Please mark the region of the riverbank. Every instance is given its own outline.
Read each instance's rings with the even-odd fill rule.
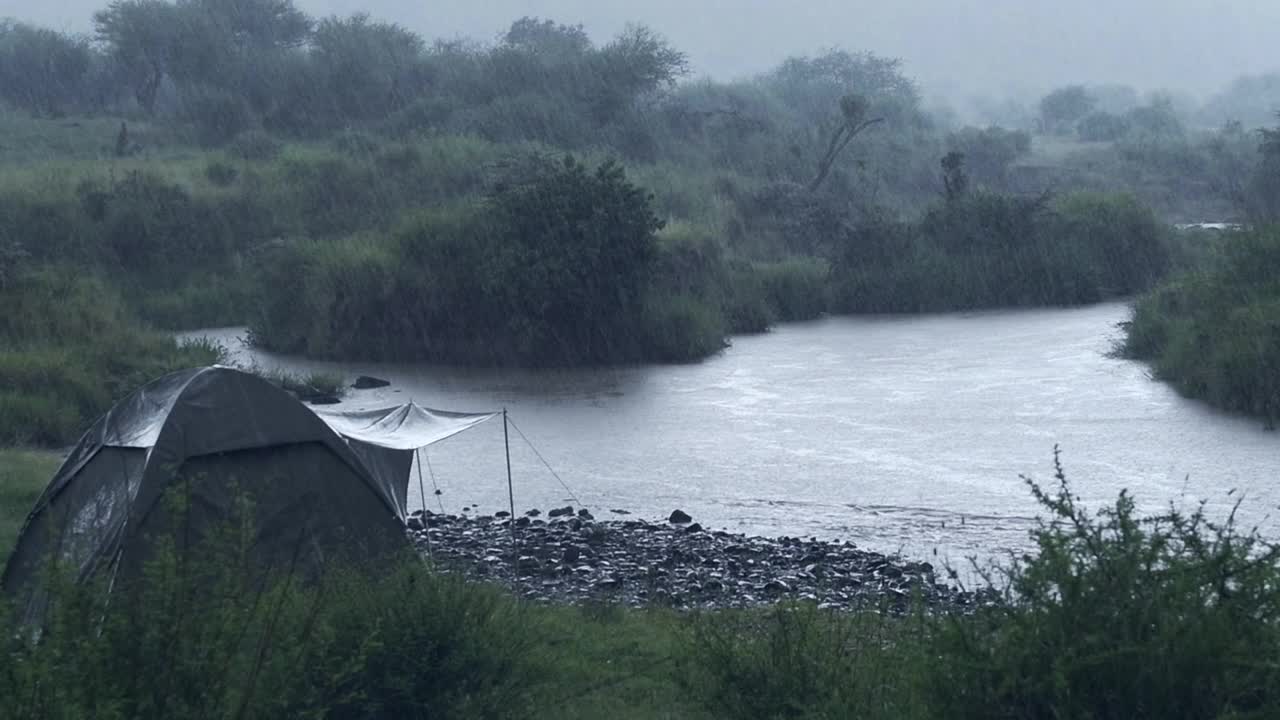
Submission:
[[[410,519],[410,534],[418,548],[440,567],[457,572],[470,580],[500,584],[528,601],[570,603],[608,602],[634,607],[657,606],[688,610],[751,608],[792,600],[816,603],[820,609],[847,610],[882,608],[904,613],[917,602],[933,610],[966,610],[995,602],[990,593],[973,594],[939,581],[938,570],[931,565],[860,549],[852,542],[835,543],[816,539],[756,537],[705,528],[678,510],[665,522],[640,519],[596,520],[589,511],[563,507],[544,515],[535,509],[516,519],[514,536],[508,512],[473,517],[417,511]]]

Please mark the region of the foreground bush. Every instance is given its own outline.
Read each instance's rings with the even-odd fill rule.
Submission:
[[[536,628],[520,605],[493,589],[466,585],[457,579],[432,574],[416,558],[406,558],[403,568],[379,578],[335,569],[315,585],[284,577],[264,587],[248,581],[234,554],[200,556],[200,562],[163,551],[149,565],[144,583],[107,595],[100,584],[77,586],[54,583],[57,605],[37,643],[5,623],[5,646],[0,658],[0,691],[7,700],[0,716],[19,718],[267,718],[290,717],[376,718],[494,718],[523,716],[523,702],[539,672],[528,659]]]
[[[1274,661],[1280,642],[1280,548],[1237,528],[1233,514],[1220,523],[1209,520],[1202,507],[1185,513],[1174,508],[1155,516],[1139,516],[1133,498],[1123,492],[1114,505],[1091,514],[1079,505],[1058,463],[1056,488],[1046,489],[1028,480],[1032,491],[1049,516],[1034,533],[1036,551],[1004,571],[1006,606],[968,618],[943,621],[936,640],[937,664],[930,678],[935,701],[952,717],[991,718],[1091,717],[1100,719],[1193,717],[1198,718],[1273,717],[1280,712],[1280,668]]]
[[[1201,399],[1226,410],[1261,416],[1272,427],[1280,417],[1280,230],[1273,229],[1234,235],[1223,241],[1217,258],[1205,271],[1186,274],[1159,287],[1137,303],[1120,349],[1124,355],[1150,362],[1156,376],[1173,384],[1182,394]]]
[[[917,615],[897,619],[824,613],[809,606],[781,607],[764,614],[710,615],[694,623],[681,676],[686,685],[704,704],[726,718],[920,717],[925,718],[1093,718],[1100,720],[1179,718],[1268,718],[1280,715],[1280,666],[1276,662],[1280,628],[1280,548],[1237,526],[1233,514],[1216,523],[1200,508],[1143,516],[1127,493],[1095,513],[1081,507],[1055,457],[1056,488],[1026,481],[1046,516],[1032,535],[1035,548],[1014,562],[983,574],[1002,602],[967,614]]]

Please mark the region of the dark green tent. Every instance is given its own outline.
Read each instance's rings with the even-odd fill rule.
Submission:
[[[410,547],[400,521],[398,501],[332,429],[296,398],[262,379],[231,368],[211,367],[173,373],[146,385],[116,405],[86,433],[45,490],[27,520],[0,583],[27,623],[40,624],[44,609],[43,570],[54,560],[81,580],[103,573],[112,584],[138,576],[157,537],[178,538],[185,548],[195,547],[207,531],[236,517],[243,498],[250,500],[253,533],[251,552],[257,568],[266,572],[284,566],[313,573],[340,556],[369,564],[369,558],[388,556]],[[163,501],[177,487],[179,503]]]

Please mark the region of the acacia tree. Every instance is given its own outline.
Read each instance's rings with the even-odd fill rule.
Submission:
[[[866,99],[860,95],[850,95],[841,98],[840,105],[842,122],[833,133],[826,151],[819,162],[817,174],[807,187],[810,192],[817,191],[830,172],[836,160],[857,135],[874,125],[883,122],[883,118],[868,118],[869,105]]]
[[[424,61],[425,44],[419,36],[397,24],[374,21],[362,12],[345,19],[334,17],[323,20],[317,25],[312,42],[312,57],[337,114],[344,119],[365,119],[382,117],[405,106],[425,89],[427,82],[427,71]]]
[[[0,97],[15,106],[39,115],[61,115],[67,106],[77,102],[84,88],[84,80],[93,60],[91,50],[83,39],[21,23],[0,21]]]
[[[97,38],[104,46],[108,54],[124,74],[138,104],[149,114],[153,114],[161,85],[172,69],[174,57],[179,46],[180,14],[175,6],[163,0],[112,0],[108,7],[94,14],[94,22]]]

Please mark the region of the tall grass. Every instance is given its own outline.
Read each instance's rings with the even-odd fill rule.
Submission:
[[[49,269],[28,272],[0,289],[0,304],[7,310],[0,318],[0,445],[28,444],[54,446],[70,443],[98,415],[135,388],[161,374],[179,368],[212,364],[218,360],[217,348],[203,345],[180,345],[170,337],[144,328],[131,314],[117,293],[102,281],[70,272]]]

